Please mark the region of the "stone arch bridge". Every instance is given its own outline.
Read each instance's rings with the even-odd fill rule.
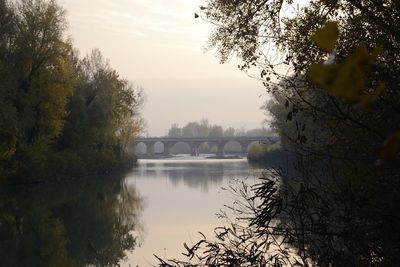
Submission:
[[[215,144],[218,149],[217,153],[217,157],[224,157],[224,148],[227,143],[232,142],[236,142],[240,144],[242,152],[242,155],[247,155],[248,147],[255,142],[266,144],[273,144],[279,141],[279,137],[271,137],[261,136],[259,137],[158,137],[136,138],[133,144],[135,148],[138,144],[142,143],[146,145],[147,153],[147,157],[154,158],[154,145],[157,143],[162,143],[164,146],[164,155],[167,156],[171,154],[171,149],[175,144],[180,143],[185,143],[189,145],[191,152],[191,156],[199,156],[199,147],[204,143]]]

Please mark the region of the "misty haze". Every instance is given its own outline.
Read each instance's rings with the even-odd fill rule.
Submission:
[[[306,0],[258,1],[195,0],[103,0],[89,1],[67,0],[0,0],[0,266],[120,266],[201,267],[244,266],[400,266],[400,105],[400,2],[396,0]]]

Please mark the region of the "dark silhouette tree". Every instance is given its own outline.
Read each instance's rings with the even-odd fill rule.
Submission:
[[[398,108],[400,67],[400,31],[396,26],[400,21],[400,5],[398,1],[287,1],[236,1],[210,0],[205,7],[200,8],[199,16],[215,25],[215,29],[210,38],[210,46],[218,49],[222,63],[235,54],[242,60],[241,69],[250,73],[258,72],[257,78],[261,80],[275,99],[265,105],[273,115],[272,124],[281,137],[283,148],[291,153],[291,164],[273,175],[269,171],[259,185],[243,195],[245,205],[238,210],[241,223],[234,223],[224,229],[224,235],[216,234],[217,241],[203,240],[192,248],[188,247],[188,253],[195,265],[222,266],[230,265],[245,266],[319,265],[324,266],[353,266],[398,265],[400,248],[397,241],[400,235],[398,206],[400,195],[398,190],[400,173],[398,153],[400,149],[398,132],[400,116]],[[191,266],[192,262],[166,262],[161,259],[161,265]]]

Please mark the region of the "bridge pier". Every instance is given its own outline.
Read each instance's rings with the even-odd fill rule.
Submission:
[[[173,144],[172,144],[168,142],[163,142],[164,146],[164,153],[163,151],[164,156],[168,156],[172,154],[171,151]]]
[[[199,149],[197,145],[195,144],[191,144],[190,146],[191,152],[191,156],[199,156]]]
[[[147,157],[152,158],[154,158],[154,147],[155,143],[151,142],[147,142],[149,143],[146,143],[147,151]]]

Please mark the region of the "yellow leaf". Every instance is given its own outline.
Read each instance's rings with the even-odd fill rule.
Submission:
[[[315,33],[311,36],[311,40],[319,47],[325,51],[328,52],[332,52],[334,49],[339,35],[339,31],[338,26],[336,22],[327,22],[324,26],[315,31]]]
[[[347,58],[343,63],[337,64],[313,64],[310,68],[308,75],[310,80],[329,94],[333,96],[342,97],[348,100],[359,102],[361,107],[365,107],[370,103],[377,99],[384,89],[384,84],[379,85],[372,93],[366,93],[366,83],[367,77],[371,70],[372,65],[376,59],[379,53],[379,49],[375,49],[371,55],[366,47],[367,46],[361,44],[357,47],[356,51]]]
[[[310,80],[320,87],[325,88],[329,86],[333,82],[336,77],[337,73],[337,66],[333,65],[316,64],[312,64],[310,68],[308,75],[309,75]]]

